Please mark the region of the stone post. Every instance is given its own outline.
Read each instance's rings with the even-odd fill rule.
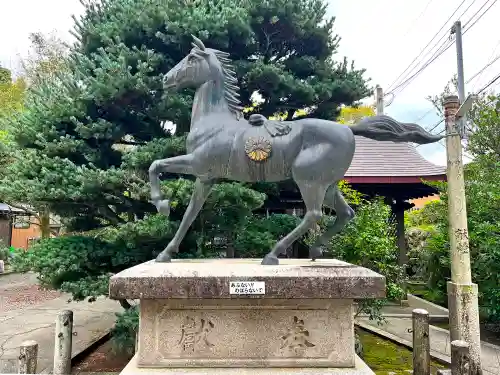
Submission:
[[[430,375],[430,353],[429,330],[429,314],[426,310],[420,309],[416,309],[412,311],[413,331],[413,375]]]
[[[470,354],[469,345],[467,342],[456,340],[451,343],[451,375],[470,375]]]
[[[448,284],[448,298],[450,321],[450,335],[452,341],[462,340],[470,344],[470,375],[482,375],[478,303],[478,292],[477,285],[472,283],[465,193],[461,138],[456,127],[456,114],[459,107],[459,101],[457,96],[449,96],[445,98],[444,106],[446,125],[446,133],[448,196],[449,231],[450,245],[451,271],[451,280]]]
[[[66,375],[71,373],[72,338],[73,334],[73,312],[70,310],[64,310],[59,313],[57,317],[55,335],[54,358],[54,368],[53,375]]]
[[[18,374],[35,374],[37,366],[38,344],[36,341],[26,341],[21,344],[20,351],[18,370]]]

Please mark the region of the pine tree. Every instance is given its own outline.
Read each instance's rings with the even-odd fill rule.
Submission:
[[[173,209],[169,220],[155,214],[155,208],[149,202],[147,170],[152,161],[184,153],[184,140],[189,126],[193,92],[188,90],[177,94],[165,93],[162,88],[162,76],[189,52],[193,33],[208,46],[231,53],[240,86],[243,105],[252,106],[252,93],[258,92],[263,99],[253,109],[267,116],[284,112],[289,120],[300,110],[302,115],[333,119],[337,116],[341,104],[350,105],[369,94],[362,70],[357,70],[345,60],[337,62],[333,59],[339,40],[333,31],[334,19],[326,19],[326,2],[322,0],[221,0],[215,3],[209,0],[103,0],[87,2],[84,16],[75,21],[74,35],[77,41],[69,53],[67,67],[29,92],[25,110],[12,122],[11,131],[17,143],[17,161],[9,166],[9,173],[0,185],[0,195],[3,199],[45,205],[63,218],[69,231],[97,231],[115,246],[111,253],[83,256],[84,262],[101,262],[100,270],[90,272],[84,267],[71,274],[73,284],[66,287],[81,296],[106,291],[92,284],[92,288],[81,286],[91,273],[94,277],[150,259],[168,243],[186,206],[192,183],[188,178],[167,182],[163,186],[172,197]],[[251,212],[264,204],[265,195],[241,183],[225,183],[218,186],[181,248],[181,256],[193,256],[193,249],[199,249],[203,238],[220,234],[221,228],[227,233],[237,233]],[[230,210],[233,222],[221,226],[220,219]],[[165,120],[176,124],[175,136],[164,127]],[[54,263],[61,264],[56,253]],[[59,283],[65,278],[56,274]]]

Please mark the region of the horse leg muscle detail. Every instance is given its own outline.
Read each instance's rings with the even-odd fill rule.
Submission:
[[[313,260],[322,255],[321,247],[328,245],[328,243],[333,236],[341,231],[349,221],[353,219],[355,215],[354,211],[345,200],[336,184],[331,186],[330,186],[326,194],[325,201],[325,205],[335,210],[336,214],[336,218],[332,225],[327,227],[326,231],[317,238],[310,250],[310,256]]]
[[[172,252],[177,252],[180,244],[184,238],[189,228],[197,216],[211,191],[213,184],[214,184],[212,180],[204,181],[197,179],[195,185],[193,193],[189,204],[185,212],[179,228],[173,238],[164,250],[160,253],[156,259],[157,262],[171,262]]]
[[[162,197],[160,189],[160,181],[159,177],[160,173],[165,172],[185,174],[192,174],[192,155],[188,154],[189,155],[183,155],[170,158],[157,160],[152,163],[149,169],[149,176],[151,188],[151,198],[152,202],[156,207],[159,212],[168,216],[170,211],[169,200],[162,200]]]
[[[269,254],[266,255],[261,264],[268,265],[274,265],[279,264],[278,256],[286,251],[286,249],[316,224],[320,219],[322,215],[322,205],[328,185],[321,185],[313,181],[296,181],[299,188],[306,207],[307,211],[303,219],[299,225],[276,244]]]

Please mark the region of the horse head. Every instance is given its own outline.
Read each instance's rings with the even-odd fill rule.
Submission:
[[[223,59],[229,62],[227,53],[210,48],[206,48],[202,41],[193,35],[192,49],[187,56],[186,56],[166,74],[163,81],[165,90],[178,90],[189,87],[196,88],[208,81],[215,81],[224,77],[224,68],[222,62],[218,59]]]
[[[185,57],[166,74],[163,80],[164,89],[176,91],[185,88],[198,88],[208,82],[212,82],[215,86],[219,88],[220,98],[226,103],[229,110],[239,118],[243,109],[240,105],[236,74],[232,69],[228,53],[218,50],[210,48],[206,48],[202,41],[193,35],[192,49],[186,57]]]

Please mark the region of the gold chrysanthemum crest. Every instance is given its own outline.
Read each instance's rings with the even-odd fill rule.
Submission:
[[[260,162],[265,160],[269,158],[272,149],[271,142],[267,139],[263,137],[253,138],[255,137],[251,137],[246,140],[245,146],[245,150],[246,154],[251,160]]]

